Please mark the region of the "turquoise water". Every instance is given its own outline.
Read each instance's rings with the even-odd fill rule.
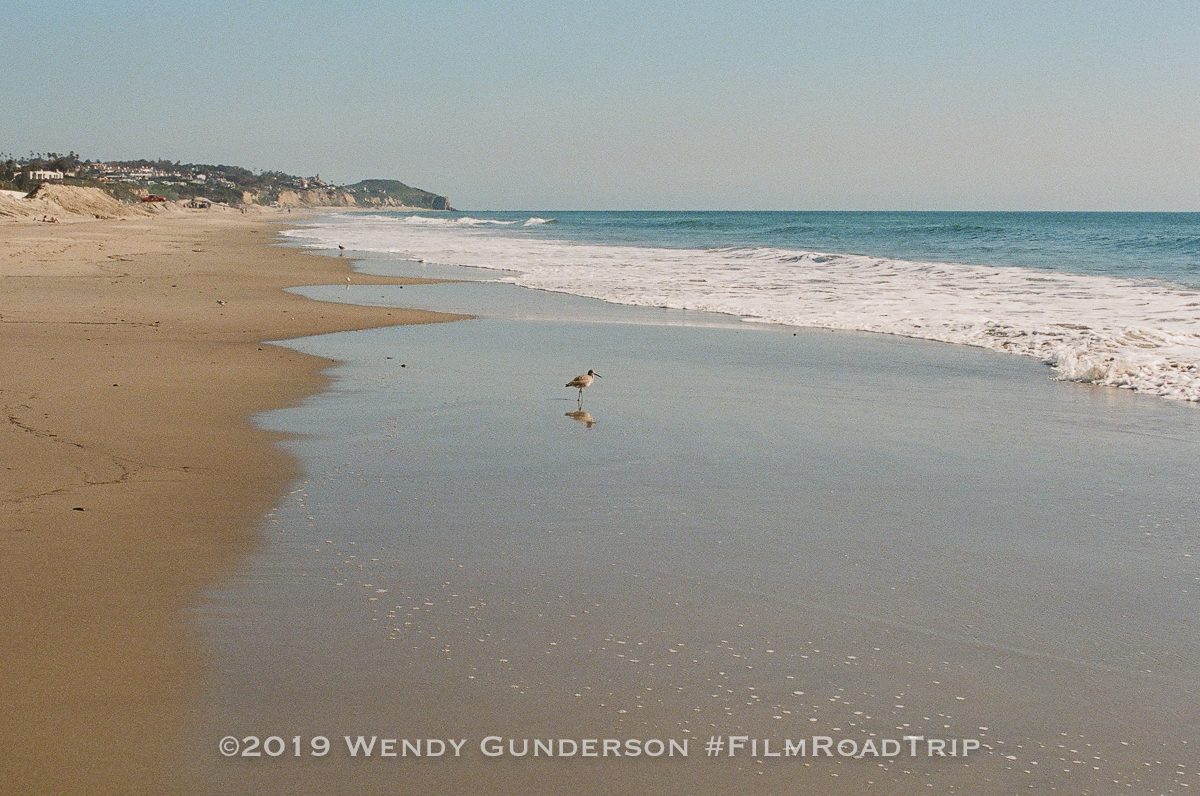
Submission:
[[[977,347],[1036,358],[1053,366],[1061,379],[1128,389],[1169,398],[1200,402],[1200,214],[856,212],[538,212],[423,214],[399,211],[387,213],[342,213],[309,220],[283,234],[309,248],[394,256],[419,263],[472,267],[493,280],[623,304],[716,312],[748,320],[802,327],[876,332]]]
[[[595,243],[681,248],[756,247],[808,250],[899,259],[989,265],[1010,265],[1087,274],[1164,279],[1200,287],[1200,213],[933,212],[773,212],[548,211],[464,212],[452,216],[523,222],[532,216],[554,220],[551,224],[512,228],[499,234]]]

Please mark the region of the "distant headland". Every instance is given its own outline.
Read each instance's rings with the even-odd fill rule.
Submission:
[[[76,153],[31,153],[26,157],[0,153],[0,190],[32,192],[45,183],[59,183],[70,186],[98,188],[121,201],[140,201],[148,197],[162,197],[169,200],[192,200],[238,206],[254,205],[284,207],[404,207],[437,210],[453,210],[447,197],[391,179],[368,179],[346,185],[332,184],[316,176],[301,177],[277,171],[255,171],[239,166],[187,163],[165,160],[84,160]]]

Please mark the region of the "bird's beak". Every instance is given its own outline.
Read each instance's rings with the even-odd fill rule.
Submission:
[[[593,375],[598,378],[601,377],[600,374],[593,372]]]

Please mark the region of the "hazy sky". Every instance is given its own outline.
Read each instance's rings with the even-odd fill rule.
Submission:
[[[31,2],[0,0],[0,151],[61,150],[99,158],[162,157],[174,160],[230,163],[348,181],[390,176],[445,194],[462,208],[1097,209],[1200,209],[1200,1],[865,2],[363,2]]]

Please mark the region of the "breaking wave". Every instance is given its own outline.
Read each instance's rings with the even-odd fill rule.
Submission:
[[[530,238],[486,227],[520,223],[466,218],[343,216],[284,233],[313,248],[331,248],[340,242],[355,250],[393,253],[405,258],[507,271],[500,279],[533,288],[570,293],[618,303],[720,312],[756,321],[818,328],[877,332],[973,346],[1038,358],[1054,367],[1059,378],[1129,389],[1180,400],[1200,401],[1200,290],[1162,281],[1078,274],[1028,268],[951,264],[761,247],[678,249],[582,243]]]

